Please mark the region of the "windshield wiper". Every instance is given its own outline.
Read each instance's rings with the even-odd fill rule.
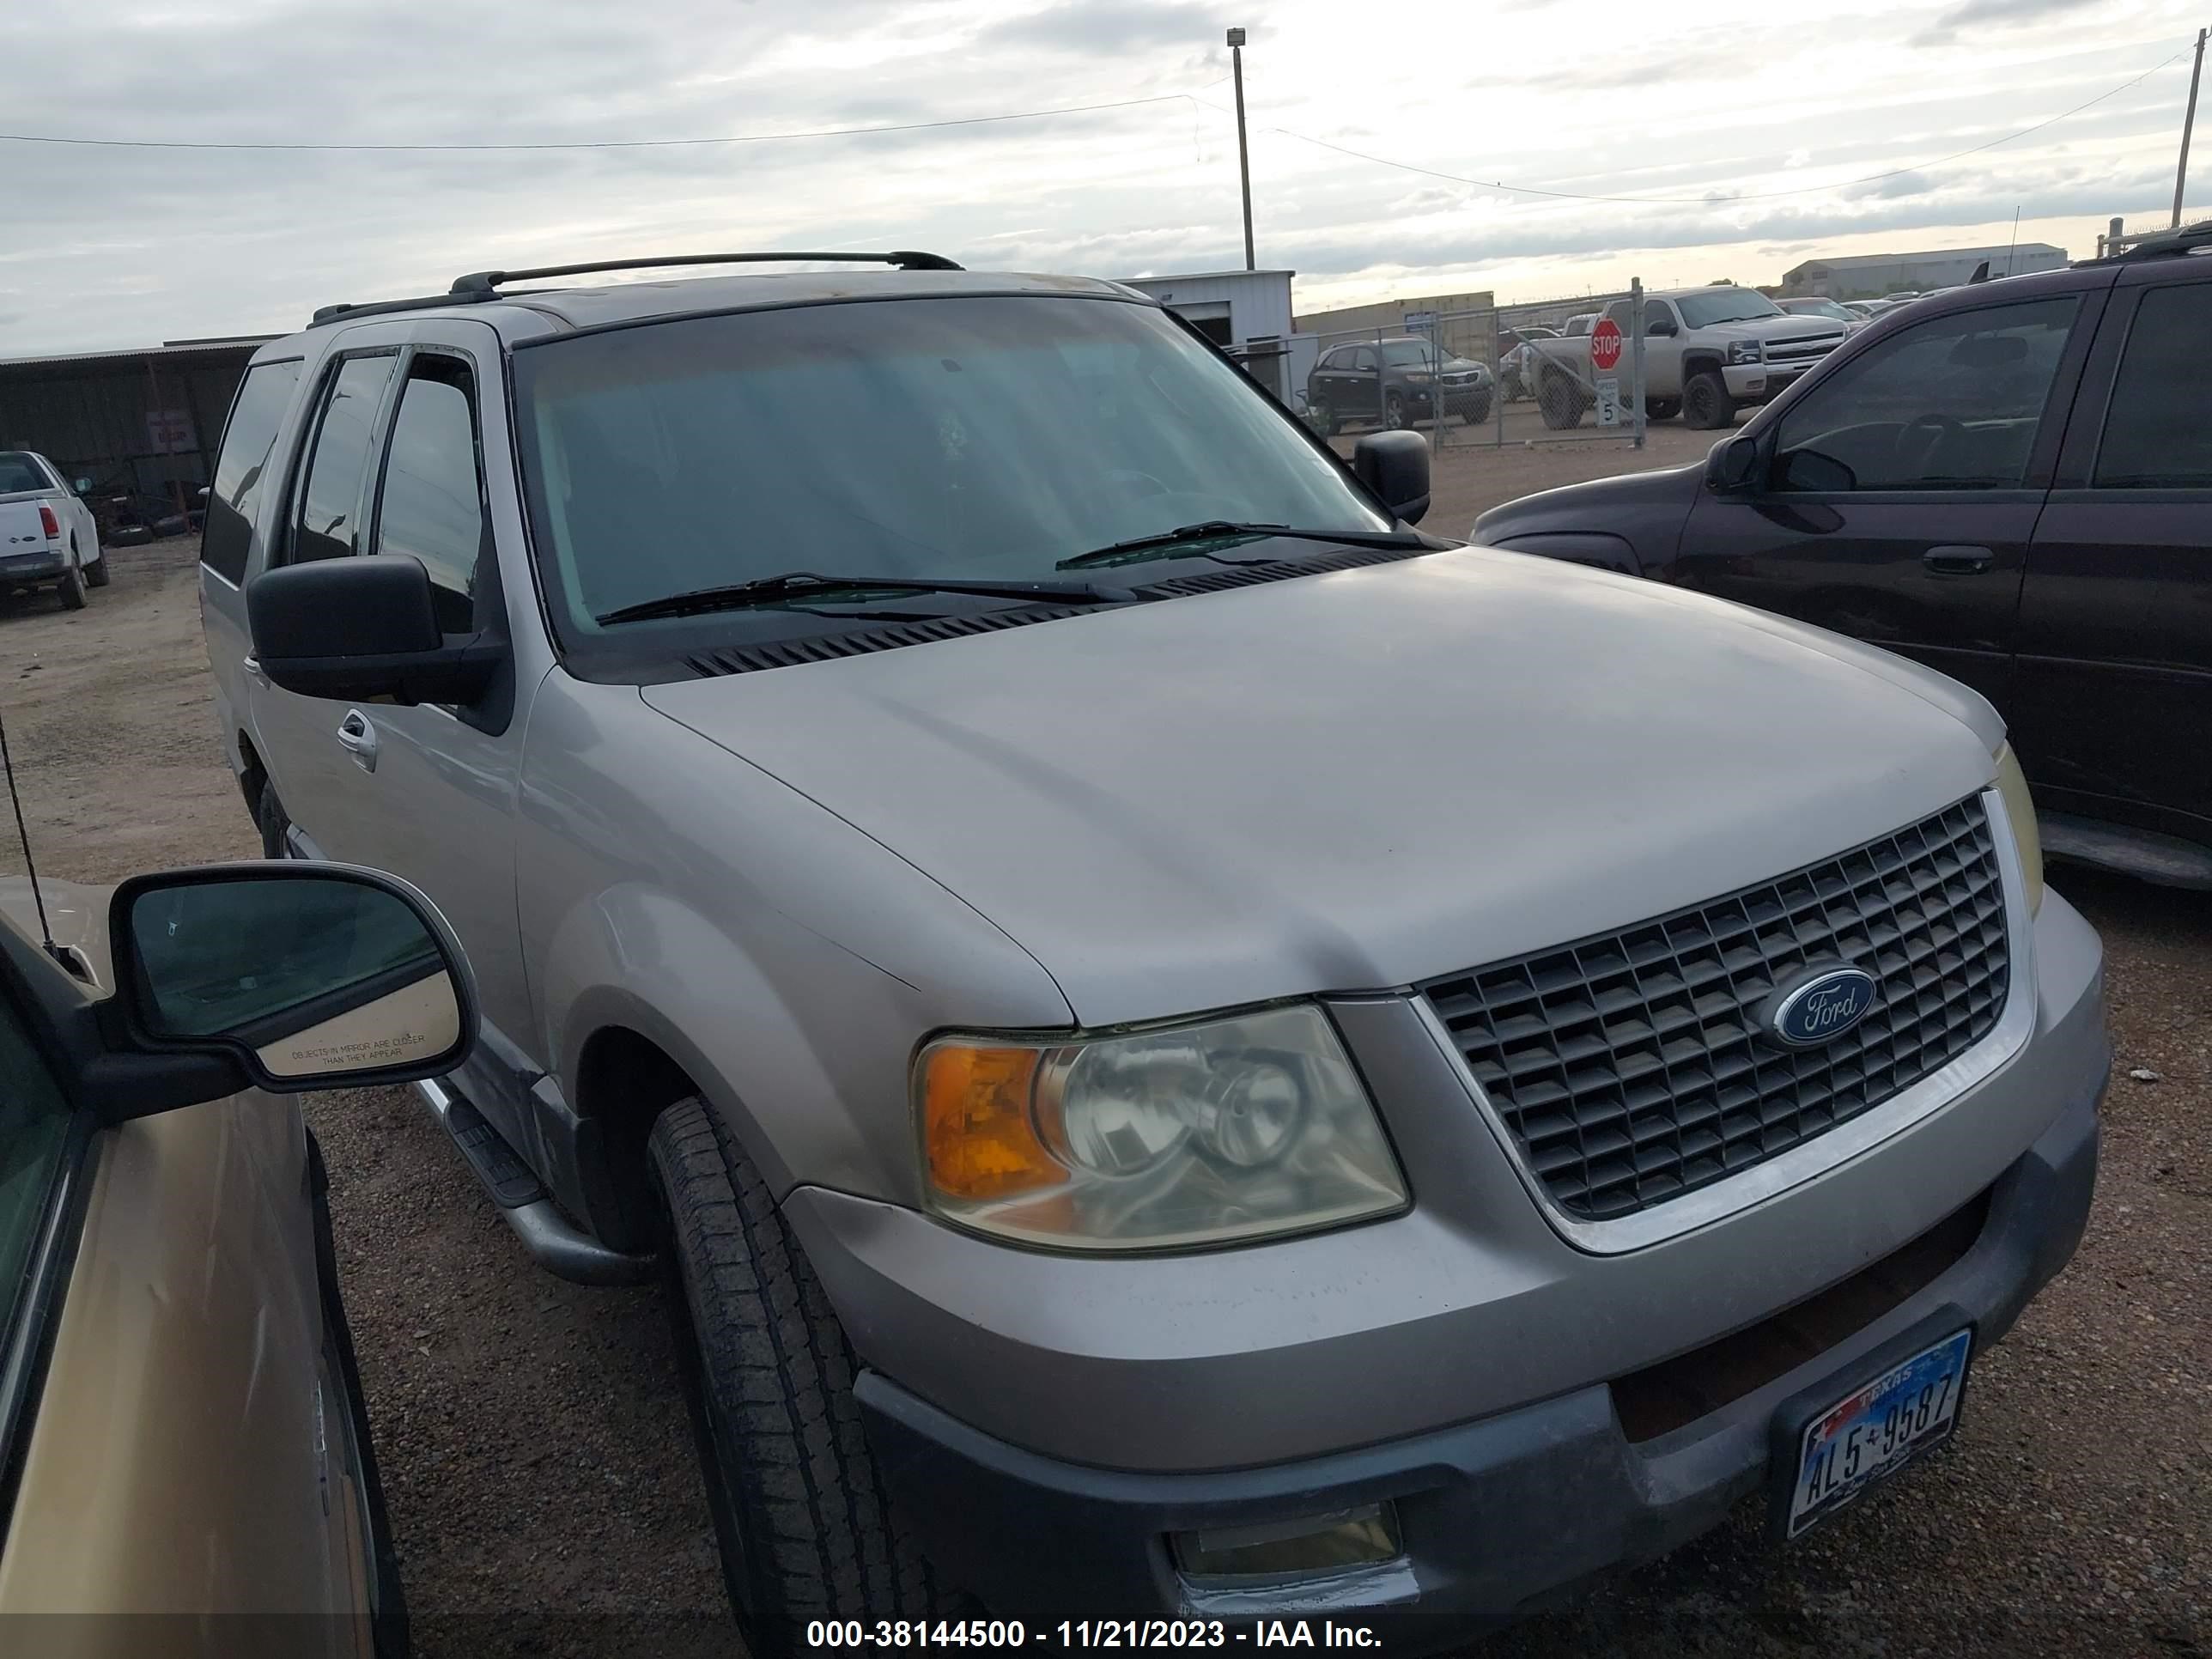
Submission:
[[[946,593],[1067,604],[1112,604],[1133,602],[1136,594],[1081,581],[1002,581],[906,578],[872,575],[830,575],[797,569],[739,583],[691,590],[622,606],[594,617],[603,626],[762,605],[793,594],[815,598],[831,592]]]
[[[1410,532],[1294,528],[1281,524],[1210,520],[1181,526],[1162,533],[1119,542],[1058,561],[1054,568],[1066,570],[1113,562],[1126,555],[1158,550],[1164,552],[1186,544],[1233,536],[1266,537],[1380,548],[1427,549],[1428,544]],[[1249,561],[1217,561],[1231,564]]]

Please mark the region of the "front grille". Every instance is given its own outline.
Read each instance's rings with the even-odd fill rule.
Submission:
[[[1764,349],[1766,361],[1771,363],[1801,362],[1823,356],[1843,343],[1844,336],[1840,332],[1832,337],[1803,337],[1768,343]]]
[[[1533,1170],[1563,1211],[1585,1220],[1618,1218],[1663,1203],[1777,1156],[1873,1108],[1964,1053],[1992,1031],[2005,1005],[2010,975],[2004,902],[1991,823],[1976,796],[1911,827],[1782,877],[1620,931],[1431,981],[1420,987]],[[1839,1037],[1818,1048],[1787,1049],[1760,1032],[1760,1003],[1803,968],[1844,962],[1873,974],[1879,987],[1870,1013]]]

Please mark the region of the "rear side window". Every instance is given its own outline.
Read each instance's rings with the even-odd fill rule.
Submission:
[[[201,555],[203,562],[235,585],[242,580],[248,559],[254,519],[262,495],[274,441],[303,368],[298,360],[263,364],[249,369],[236,394],[224,434],[207,507]]]
[[[54,487],[32,455],[22,452],[0,453],[0,494],[50,490]]]
[[[295,517],[290,558],[296,562],[347,556],[360,550],[362,537],[360,520],[374,420],[397,359],[390,355],[347,359],[332,379],[321,410]]]
[[[400,399],[386,455],[377,527],[376,551],[416,557],[424,565],[432,583],[441,630],[448,633],[468,632],[473,625],[476,574],[485,531],[471,375],[465,365],[453,359],[423,356],[414,360]]]
[[[2127,489],[2212,489],[2212,281],[2154,289],[2144,294],[2128,337],[2098,456],[2094,481],[2098,487]]]

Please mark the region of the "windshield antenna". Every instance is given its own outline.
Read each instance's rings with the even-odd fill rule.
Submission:
[[[6,739],[4,719],[0,719],[0,772],[3,770],[38,917],[44,951],[74,975],[81,975],[79,967],[52,937],[33,860],[20,798],[16,786]]]

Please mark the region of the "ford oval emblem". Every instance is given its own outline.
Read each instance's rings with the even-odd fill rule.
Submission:
[[[1774,1039],[1790,1048],[1805,1048],[1828,1042],[1858,1024],[1873,1008],[1879,988],[1874,977],[1859,969],[1840,964],[1815,966],[1779,988],[1765,1007],[1762,1023]]]

